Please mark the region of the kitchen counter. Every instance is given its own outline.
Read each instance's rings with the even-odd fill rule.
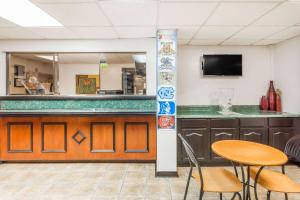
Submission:
[[[226,113],[221,113],[219,110],[218,106],[178,106],[177,109],[177,118],[267,118],[280,117],[278,118],[285,117],[300,117],[300,114],[296,114],[284,112],[260,111],[258,106],[254,106],[250,105],[251,106],[233,106],[232,112]]]

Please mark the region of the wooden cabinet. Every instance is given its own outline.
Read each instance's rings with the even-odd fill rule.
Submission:
[[[79,160],[83,161],[94,160],[156,160],[156,120],[154,115],[147,115],[145,116],[115,116],[83,117],[78,116],[54,117],[5,117],[1,119],[1,128],[0,132],[1,142],[1,161],[75,161]]]
[[[181,127],[180,132],[183,136],[189,143],[195,151],[197,158],[198,159],[204,162],[209,161],[210,157],[209,147],[210,143],[210,133],[208,127],[209,129],[209,120],[195,119],[184,119],[178,121],[178,126]],[[185,151],[180,141],[178,141],[178,148],[180,152],[178,159],[179,159],[179,162],[185,163],[189,162]]]
[[[266,118],[242,118],[244,119],[240,119],[240,139],[243,140],[261,143],[266,144],[268,144],[268,119]]]
[[[269,127],[270,125],[269,132],[269,144],[272,146],[284,151],[285,146],[287,142],[290,138],[294,136],[294,124],[295,126],[294,119],[292,118],[275,118],[269,120]]]
[[[211,144],[212,144],[217,141],[224,140],[229,140],[238,139],[238,120],[236,119],[212,119],[211,122]],[[211,160],[218,162],[224,162],[225,160],[211,151]]]
[[[227,161],[221,158],[212,152],[211,145],[215,142],[221,140],[234,139],[238,139],[256,142],[266,144],[277,148],[283,151],[287,141],[295,134],[295,130],[299,130],[300,124],[300,118],[242,118],[238,119],[178,119],[177,131],[183,135],[193,148],[199,161],[203,164],[223,164]],[[178,140],[178,162],[180,166],[188,163],[186,154],[179,139]]]

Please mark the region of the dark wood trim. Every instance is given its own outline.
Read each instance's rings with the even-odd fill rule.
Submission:
[[[176,171],[157,171],[157,163],[155,163],[155,177],[179,177],[178,172]]]
[[[149,123],[147,122],[125,122],[124,127],[124,152],[127,153],[148,153],[149,151]],[[146,133],[147,140],[146,142],[147,144],[146,149],[140,150],[127,150],[127,126],[130,125],[146,125],[147,132]]]
[[[90,152],[95,153],[114,153],[116,151],[115,148],[116,147],[115,140],[115,122],[91,122],[90,125]],[[99,150],[95,149],[94,151],[93,146],[93,126],[95,125],[112,125],[113,127],[113,149],[107,149]]]
[[[65,122],[41,122],[41,145],[42,145],[41,147],[42,153],[66,153],[67,151],[67,123]],[[64,127],[64,149],[62,150],[45,150],[44,141],[44,131],[45,125],[63,125]]]
[[[8,129],[7,136],[7,141],[8,139],[7,146],[7,152],[10,153],[32,153],[33,151],[33,123],[31,122],[8,122],[7,125],[7,131]],[[12,150],[10,146],[11,142],[11,126],[16,126],[18,125],[29,125],[30,127],[30,149],[28,150]]]

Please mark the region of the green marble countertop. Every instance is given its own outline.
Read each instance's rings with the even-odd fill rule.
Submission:
[[[128,108],[87,108],[85,109],[33,109],[29,109],[21,110],[23,109],[15,110],[0,110],[0,116],[15,115],[78,115],[105,115],[109,114],[113,115],[118,114],[118,115],[127,114],[155,114],[156,110],[144,108],[145,109],[135,108],[130,109]]]
[[[219,110],[218,106],[178,106],[177,109],[177,118],[256,118],[263,117],[261,118],[278,117],[300,117],[300,114],[297,114],[282,112],[260,111],[258,106],[255,106],[252,105],[248,106],[233,106],[232,111],[233,112],[225,113],[221,113]]]

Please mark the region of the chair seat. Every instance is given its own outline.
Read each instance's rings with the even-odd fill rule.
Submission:
[[[300,184],[299,184],[295,182],[286,175],[279,172],[274,171],[266,169],[263,169],[260,174],[258,180],[258,184],[270,191],[276,192],[289,193],[299,193],[300,191]],[[255,180],[256,175],[259,169],[258,167],[251,167],[250,170],[250,175],[253,180]]]
[[[227,170],[222,168],[212,167],[208,167],[210,168],[203,169],[202,172],[204,184],[203,187],[203,191],[206,192],[240,192],[242,189],[242,185],[240,181],[234,174]],[[198,171],[196,174],[195,171],[192,175],[200,186],[201,182],[200,177]]]

